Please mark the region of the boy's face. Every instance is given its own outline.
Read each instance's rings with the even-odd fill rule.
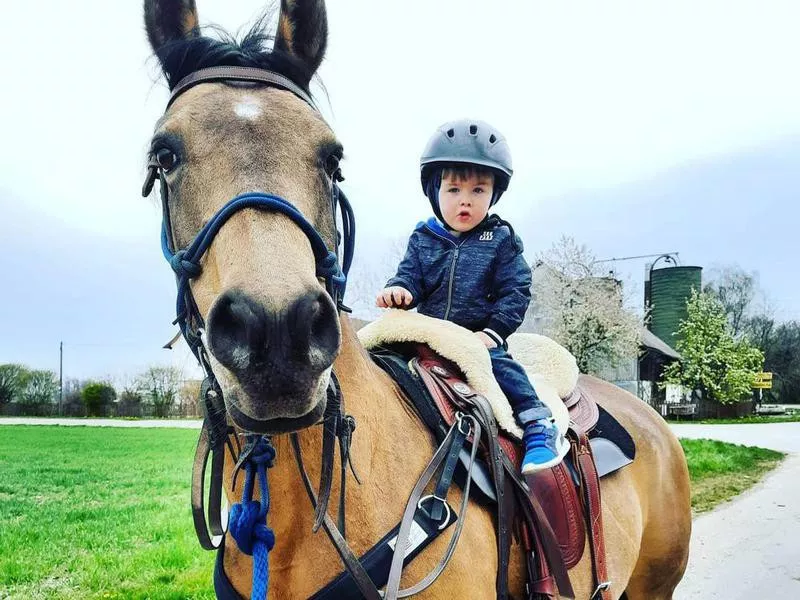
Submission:
[[[493,176],[489,174],[482,175],[472,174],[463,179],[457,174],[449,174],[442,177],[439,193],[439,208],[447,226],[458,232],[468,232],[478,225],[487,215],[493,194]]]

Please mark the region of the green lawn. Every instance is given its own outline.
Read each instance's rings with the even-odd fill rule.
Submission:
[[[774,468],[784,456],[782,453],[761,448],[750,447],[703,439],[696,440],[682,439],[681,443],[686,454],[692,485],[692,509],[697,512],[704,512],[742,492],[758,482],[765,473]]]
[[[139,598],[143,599],[214,598],[210,583],[214,555],[201,550],[194,535],[189,504],[189,481],[197,430],[96,428],[41,426],[1,426],[0,431],[0,598],[36,599],[41,598]]]
[[[154,599],[214,598],[211,586],[213,555],[200,549],[194,535],[189,504],[189,482],[196,431],[176,429],[133,429],[43,426],[1,426],[0,431],[0,599],[34,600],[39,599],[109,598]],[[693,482],[693,507],[700,512],[750,486],[782,457],[779,453],[702,440],[683,440]]]
[[[678,424],[752,424],[775,423],[800,422],[800,414],[796,413],[789,415],[761,415],[763,416],[753,415],[739,418],[725,419],[709,419],[695,420],[670,418],[669,422]]]

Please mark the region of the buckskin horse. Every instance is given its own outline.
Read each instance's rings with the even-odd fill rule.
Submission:
[[[397,385],[364,351],[342,303],[345,275],[352,259],[353,214],[339,188],[342,146],[314,106],[308,87],[324,56],[327,40],[327,19],[323,0],[282,0],[273,45],[260,23],[240,42],[212,39],[201,34],[194,0],[144,0],[146,33],[173,94],[152,138],[144,195],[159,181],[163,208],[162,246],[178,279],[178,323],[209,378],[204,390],[210,425],[201,438],[195,480],[202,484],[205,459],[211,447],[218,482],[232,505],[247,495],[255,507],[260,551],[244,553],[230,531],[224,535],[218,514],[200,540],[213,548],[222,535],[225,551],[216,569],[232,594],[251,595],[254,570],[268,566],[269,598],[311,597],[342,572],[341,556],[357,580],[360,576],[353,557],[363,555],[400,522],[408,496],[437,447],[433,435],[412,410]],[[655,600],[671,598],[686,566],[691,525],[687,469],[680,445],[658,414],[627,392],[597,379],[581,375],[580,386],[630,432],[636,444],[636,461],[602,480],[602,511],[610,586],[602,597]],[[499,595],[496,528],[492,508],[470,502],[459,544],[437,581],[418,595],[425,598],[487,598]],[[333,402],[343,401],[350,419],[348,458],[332,458],[343,475],[331,482],[330,469],[307,457],[331,456],[328,414]],[[417,581],[434,569],[449,545],[445,535],[436,538],[402,570],[404,582]],[[326,510],[328,494],[341,494],[346,506],[347,543],[312,533],[320,526],[337,531]],[[589,552],[568,572],[576,598],[592,598],[596,585]],[[509,597],[526,598],[523,553],[515,536],[508,572]],[[244,449],[237,445],[245,432],[271,440],[270,454],[252,469],[241,465],[254,451],[253,435]],[[338,261],[337,206],[342,212],[344,252]],[[360,482],[343,488],[346,463],[354,466]],[[317,497],[309,484],[322,478],[326,494]],[[381,595],[362,582],[358,586],[367,598]],[[306,455],[307,475],[291,458]],[[463,492],[454,488],[450,499],[459,507]],[[202,487],[194,499],[203,509]]]

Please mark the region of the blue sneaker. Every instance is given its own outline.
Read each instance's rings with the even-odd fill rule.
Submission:
[[[523,474],[531,473],[556,466],[563,458],[569,450],[569,443],[550,419],[541,419],[526,425],[522,439],[525,449],[521,470]]]

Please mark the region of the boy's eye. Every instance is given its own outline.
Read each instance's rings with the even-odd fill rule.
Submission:
[[[458,193],[459,189],[458,187],[451,187],[446,190],[450,193]]]
[[[474,190],[475,193],[482,193],[484,192],[484,188],[480,187],[476,187]]]

